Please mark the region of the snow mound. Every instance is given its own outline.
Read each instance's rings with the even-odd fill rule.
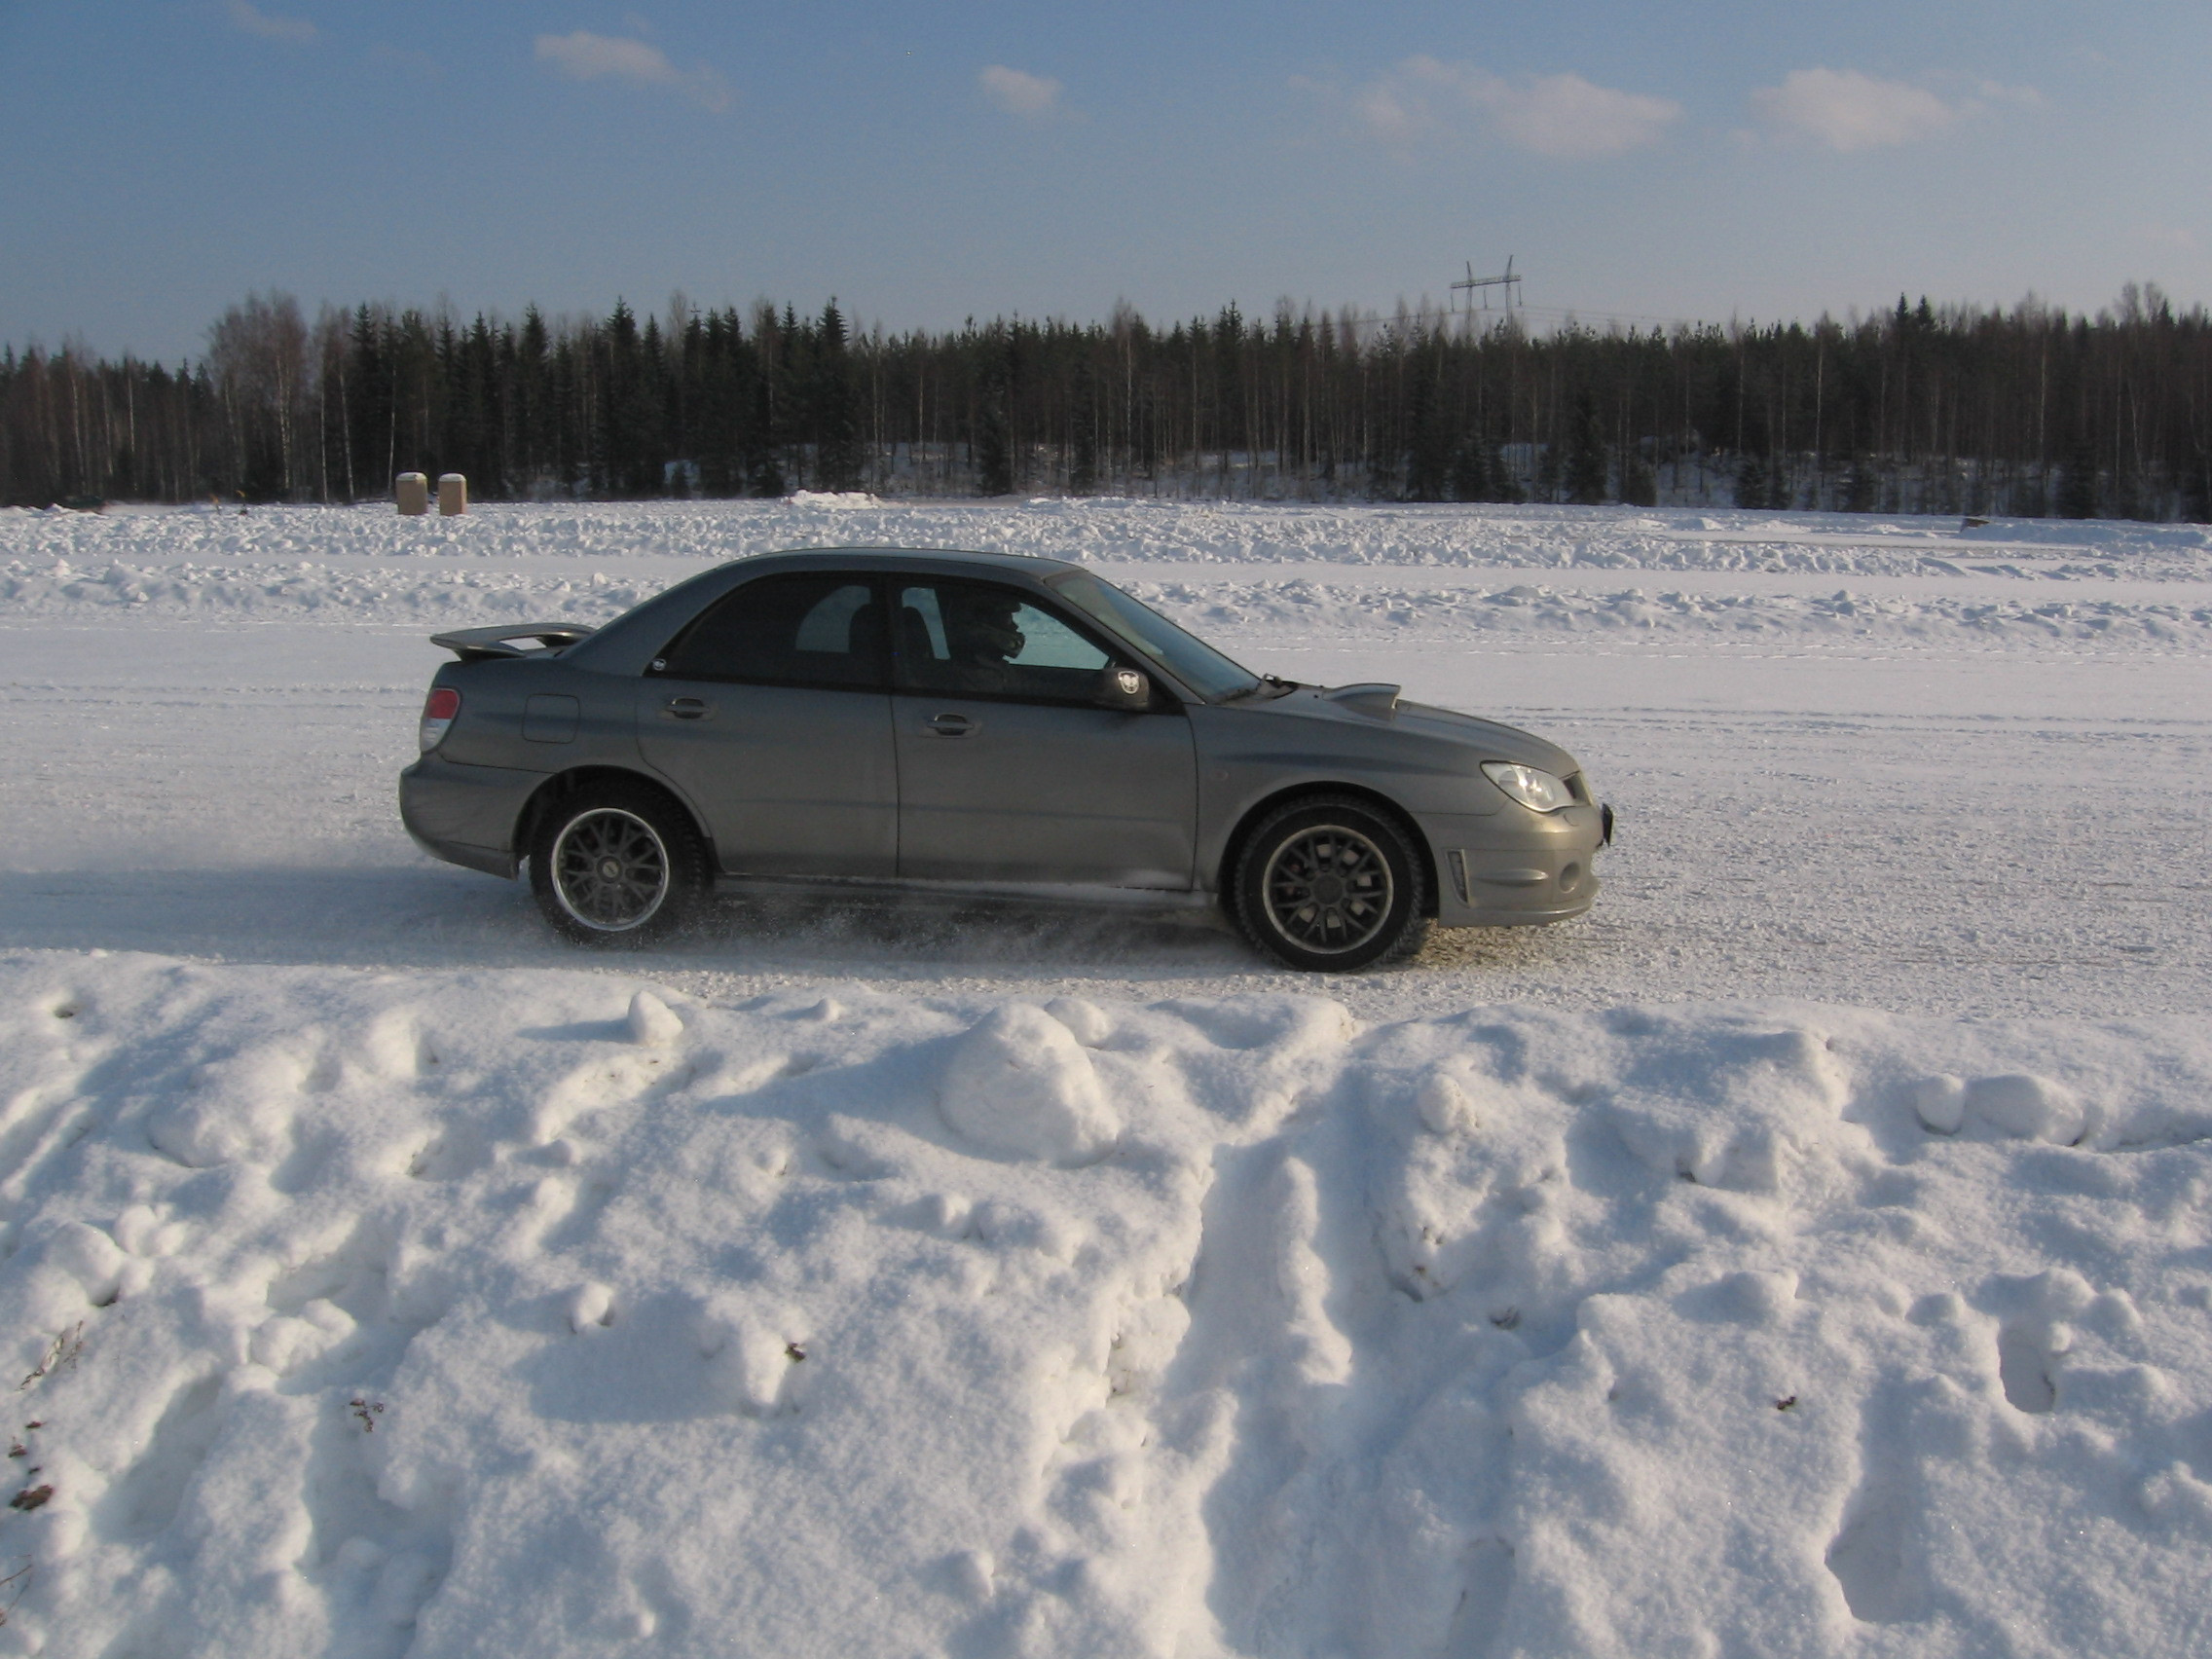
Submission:
[[[1075,1032],[1051,1013],[1028,1004],[1011,1003],[987,1014],[958,1042],[947,1064],[939,1099],[946,1124],[979,1146],[1018,1156],[1063,1161],[1092,1159],[1112,1143],[1122,1126]]]
[[[626,1027],[633,1042],[645,1047],[666,1047],[680,1040],[684,1029],[682,1020],[666,1003],[649,991],[642,990],[633,995],[626,1015]]]
[[[800,490],[784,498],[786,504],[795,508],[823,508],[835,510],[879,509],[885,504],[882,500],[867,492],[811,491]]]
[[[610,974],[245,968],[55,953],[0,959],[0,1346],[20,1380],[5,1553],[27,1567],[0,1649],[57,1655],[601,1655],[645,1641],[668,1653],[1324,1654],[1641,1659],[1653,1653],[2160,1655],[2194,1651],[2212,1551],[2211,1042],[2199,1021],[1973,1023],[1780,1004],[1570,1012],[1501,1006],[1358,1027],[1332,1002],[1276,996],[1036,1008],[821,986],[684,1006],[680,1038],[641,1046],[630,1017],[670,998]]]

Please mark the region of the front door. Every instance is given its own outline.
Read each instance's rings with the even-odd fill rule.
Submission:
[[[1031,594],[996,584],[939,578],[891,579],[888,589],[896,660],[893,716],[900,781],[898,872],[906,878],[1098,884],[1181,891],[1192,887],[1196,808],[1195,754],[1188,719],[1157,695],[1155,712],[1124,713],[1091,705],[1102,670],[1120,663],[1088,628]]]
[[[697,805],[708,821],[721,868],[728,873],[889,877],[897,867],[897,774],[887,679],[887,637],[876,578],[863,573],[810,572],[761,578],[726,595],[673,641],[642,682],[637,732],[645,758]]]

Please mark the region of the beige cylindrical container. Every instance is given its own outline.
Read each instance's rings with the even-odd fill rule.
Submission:
[[[398,475],[395,481],[395,496],[398,513],[404,516],[421,516],[428,511],[428,481],[425,474],[419,472],[406,472]]]
[[[466,513],[467,492],[465,476],[458,473],[446,473],[438,479],[437,498],[439,511],[442,516],[457,516]]]

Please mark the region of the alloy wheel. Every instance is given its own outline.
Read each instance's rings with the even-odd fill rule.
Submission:
[[[568,824],[555,841],[550,862],[553,888],[563,909],[581,926],[605,933],[623,932],[643,926],[659,910],[670,893],[670,858],[660,835],[643,817],[622,808],[603,807],[584,813]]]
[[[1272,928],[1291,943],[1311,953],[1330,954],[1353,950],[1375,939],[1391,914],[1394,888],[1389,864],[1382,850],[1364,835],[1344,827],[1324,825],[1299,831],[1276,848],[1265,870],[1262,883],[1266,915]]]

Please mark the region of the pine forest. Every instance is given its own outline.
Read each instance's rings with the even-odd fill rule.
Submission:
[[[463,473],[478,499],[781,496],[799,490],[986,496],[1060,494],[1228,498],[1619,502],[1986,515],[2212,520],[2212,315],[2133,284],[2093,316],[2024,303],[2006,312],[1918,301],[1839,323],[1529,329],[1518,312],[1449,315],[1422,307],[1379,319],[1278,309],[1264,319],[1236,310],[1160,327],[1121,305],[1104,323],[999,319],[947,332],[855,331],[837,308],[698,311],[679,297],[657,315],[461,317],[370,304],[309,317],[284,294],[249,297],[214,322],[200,359],[171,365],[36,347],[0,351],[0,502],[30,507],[115,499],[338,502],[387,498],[397,472]]]

